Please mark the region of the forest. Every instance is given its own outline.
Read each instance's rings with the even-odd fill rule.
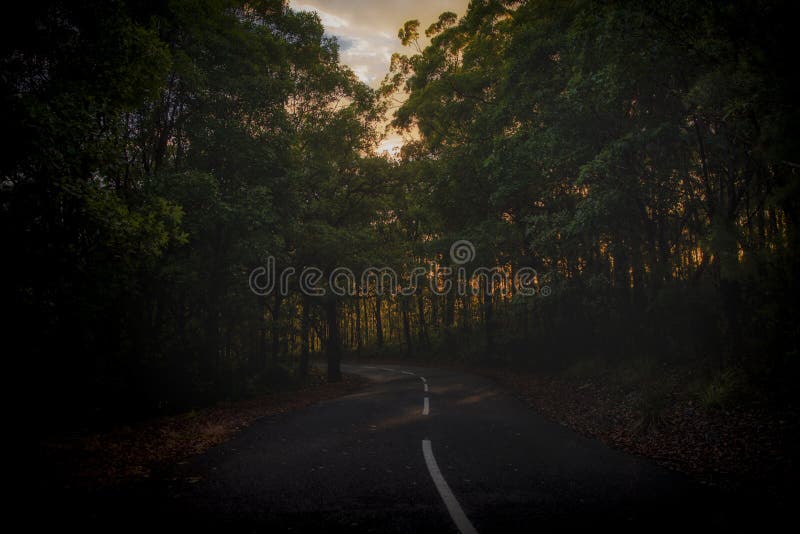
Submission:
[[[647,358],[666,368],[690,363],[719,388],[757,390],[778,404],[795,403],[798,375],[800,162],[793,5],[787,1],[564,1],[472,0],[463,18],[447,11],[427,28],[415,19],[405,22],[398,35],[408,53],[393,55],[389,73],[378,89],[367,86],[339,61],[339,44],[313,12],[292,10],[284,0],[24,2],[3,23],[0,62],[4,145],[0,162],[0,215],[4,253],[2,294],[5,354],[16,369],[10,378],[35,391],[42,413],[55,422],[89,424],[175,412],[304,380],[315,360],[326,361],[328,381],[341,380],[340,362],[352,358],[464,363],[555,372],[587,359],[603,367],[631,358]],[[287,290],[255,295],[249,284],[252,271],[270,259],[281,269],[392,268],[402,280],[420,271],[424,280],[410,292],[382,291],[368,282],[345,294],[307,295],[292,277]],[[464,281],[474,292],[437,291],[456,281],[451,245],[460,240],[475,247],[471,264],[507,274],[534,269],[533,297],[494,279]],[[387,123],[414,138],[394,154],[377,153]]]

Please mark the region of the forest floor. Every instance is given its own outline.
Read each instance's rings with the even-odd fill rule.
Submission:
[[[48,487],[101,488],[162,476],[168,476],[171,469],[225,441],[258,419],[282,414],[305,407],[320,401],[348,394],[362,387],[367,381],[361,376],[345,374],[341,383],[329,384],[321,373],[312,370],[310,378],[302,387],[259,396],[252,399],[220,403],[214,406],[176,415],[160,417],[132,425],[118,427],[108,431],[57,436],[39,442],[39,457],[44,460],[41,464],[40,482]]]
[[[730,399],[714,399],[714,387],[724,390],[724,385],[706,383],[698,377],[698,370],[693,365],[652,367],[643,371],[634,365],[605,369],[592,365],[579,365],[560,373],[540,373],[508,367],[491,367],[473,364],[437,360],[431,361],[388,360],[380,363],[451,368],[488,377],[549,419],[621,450],[652,459],[662,466],[688,475],[702,483],[729,491],[765,494],[777,499],[785,499],[794,486],[798,472],[794,453],[800,444],[800,420],[796,408],[778,407],[755,395]]]
[[[680,386],[687,377],[678,372],[665,376],[659,384],[640,384],[638,388],[600,375],[592,379],[563,376],[548,376],[505,370],[488,369],[481,372],[517,394],[532,407],[550,419],[623,450],[653,459],[665,467],[688,474],[703,483],[731,490],[765,491],[778,498],[796,483],[797,467],[794,463],[793,453],[798,445],[798,415],[788,410],[780,413],[762,401],[754,400],[735,405],[709,407]],[[676,392],[661,397],[649,388]],[[666,383],[675,384],[671,389]]]

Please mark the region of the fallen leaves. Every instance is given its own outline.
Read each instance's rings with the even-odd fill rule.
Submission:
[[[489,376],[518,395],[532,407],[550,419],[627,451],[654,459],[662,465],[691,475],[705,483],[733,488],[758,487],[777,493],[796,470],[790,451],[796,450],[798,432],[797,415],[788,407],[781,411],[756,402],[747,403],[725,410],[703,409],[691,396],[680,394],[681,376],[670,377],[677,393],[662,398],[652,413],[648,413],[645,392],[656,385],[645,383],[622,386],[612,380],[575,381],[570,378],[496,369],[480,369],[481,374]]]
[[[342,383],[328,384],[321,375],[312,375],[306,385],[299,389],[266,395],[248,400],[224,403],[205,409],[167,417],[162,417],[134,426],[123,426],[108,432],[56,437],[40,443],[40,457],[46,466],[46,480],[40,481],[43,485],[91,487],[105,487],[128,481],[147,478],[166,471],[172,466],[186,463],[187,459],[228,440],[237,432],[263,417],[280,415],[320,401],[350,393],[362,385],[366,379],[352,375],[345,375]]]

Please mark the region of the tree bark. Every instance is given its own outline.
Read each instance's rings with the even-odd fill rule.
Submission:
[[[376,339],[378,347],[382,347],[384,342],[383,331],[383,327],[381,313],[381,301],[380,296],[376,295],[375,308],[376,335]]]
[[[332,298],[326,304],[326,315],[328,330],[328,337],[326,345],[327,369],[327,377],[329,382],[339,382],[342,380],[341,371],[341,348],[340,331],[338,319],[338,302]]]
[[[421,290],[417,290],[417,306],[419,329],[419,342],[420,346],[427,347],[429,346],[429,342],[428,331],[425,316],[424,298]]]
[[[272,313],[272,326],[271,324],[272,349],[269,362],[269,367],[274,368],[277,366],[281,340],[280,333],[280,311],[282,302],[282,298],[279,292],[275,291]]]
[[[304,297],[302,301],[301,337],[301,352],[299,364],[299,375],[304,378],[308,376],[309,366],[309,346],[310,324],[310,303],[308,297]]]
[[[487,355],[490,359],[494,357],[493,350],[494,352],[494,329],[493,306],[493,295],[487,293],[484,297],[484,316],[485,330],[487,351]]]
[[[355,305],[356,309],[355,327],[356,343],[356,352],[360,355],[362,347],[361,319],[361,301],[360,297],[356,297]]]
[[[411,340],[410,324],[408,310],[408,297],[401,297],[401,306],[403,329],[404,338],[406,349],[406,355],[411,355],[413,351],[412,338]]]

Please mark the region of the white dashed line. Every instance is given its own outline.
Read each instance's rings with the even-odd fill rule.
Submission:
[[[422,448],[425,461],[431,477],[452,519],[462,534],[477,534],[476,530],[464,512],[441,473],[434,457],[430,440],[426,439],[422,441]]]
[[[415,373],[405,370],[401,370],[400,372],[407,375],[415,376]]]
[[[424,397],[424,404],[422,414],[425,415],[429,415],[429,399],[426,395],[426,397]]]
[[[428,386],[428,385],[426,382],[424,385],[424,391],[427,392],[429,391]]]

